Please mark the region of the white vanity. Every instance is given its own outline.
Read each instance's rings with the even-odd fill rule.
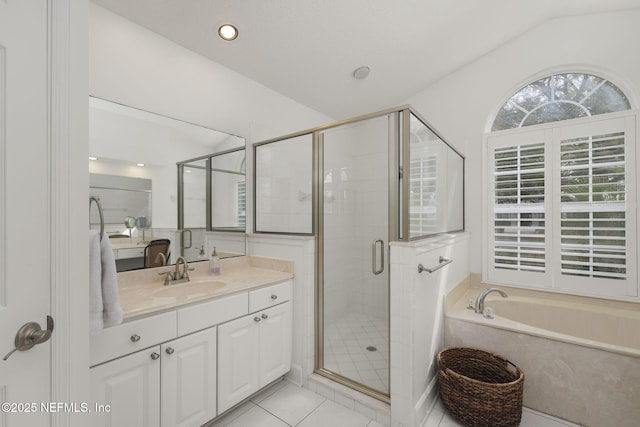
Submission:
[[[124,238],[119,239],[112,239],[110,242],[114,255],[114,259],[118,260],[121,259],[136,258],[140,258],[144,257],[144,251],[146,246],[151,239],[143,243],[140,239]]]
[[[120,302],[125,313],[124,322],[91,335],[91,401],[110,406],[110,412],[93,412],[93,426],[200,426],[248,397],[288,372],[291,366],[292,314],[291,304],[293,268],[291,261],[245,256],[221,260],[221,276],[207,276],[207,263],[194,263],[190,282],[166,286],[158,272],[174,267],[167,267],[120,273],[118,277]]]

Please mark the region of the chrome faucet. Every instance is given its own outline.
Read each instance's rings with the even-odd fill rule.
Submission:
[[[165,266],[167,264],[167,260],[165,255],[161,252],[159,252],[156,257],[155,262],[160,262],[162,266]]]
[[[190,280],[188,272],[194,270],[194,268],[189,268],[188,264],[186,260],[182,255],[176,260],[175,267],[175,271],[171,272],[170,270],[164,271],[157,273],[160,275],[165,275],[164,286],[187,282]],[[181,272],[180,265],[182,263],[182,270]]]
[[[496,288],[487,288],[482,290],[479,295],[476,301],[474,309],[476,313],[484,313],[484,302],[487,295],[492,292],[498,292],[503,298],[507,298],[509,296],[503,290]]]
[[[181,256],[177,258],[175,265],[174,280],[184,279],[189,280],[188,271],[188,264],[184,256]],[[180,265],[181,263],[183,267],[182,269],[182,273],[180,273]]]

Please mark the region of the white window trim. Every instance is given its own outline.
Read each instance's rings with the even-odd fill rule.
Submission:
[[[500,131],[486,133],[483,138],[482,157],[482,240],[483,244],[482,259],[483,270],[482,275],[484,283],[524,288],[600,298],[630,301],[640,301],[637,266],[639,249],[637,202],[640,198],[639,172],[640,168],[640,156],[636,155],[636,146],[640,141],[640,110],[629,110],[619,112]],[[552,266],[550,274],[538,275],[529,275],[515,271],[515,276],[504,274],[498,279],[489,275],[491,259],[493,211],[491,200],[494,194],[493,181],[493,155],[489,148],[489,139],[496,137],[511,136],[517,139],[518,134],[540,132],[544,136],[545,150],[559,150],[557,142],[565,131],[561,130],[580,125],[609,121],[616,118],[627,118],[626,133],[629,142],[626,147],[626,167],[627,179],[625,184],[627,193],[633,197],[627,209],[629,217],[627,228],[629,242],[627,256],[628,281],[624,294],[612,294],[592,289],[581,288],[579,280],[569,280],[569,286],[558,287],[557,283],[565,281],[569,276],[561,276],[558,271],[559,258],[547,260],[547,265]],[[553,217],[545,228],[545,241],[554,245],[552,254],[557,254],[560,239],[553,239],[553,231],[558,229],[561,219]],[[557,176],[559,165],[545,165],[545,185]],[[546,204],[559,199],[559,185],[553,185],[554,193],[544,192],[552,197],[545,197],[545,211],[550,212],[551,207]],[[629,120],[635,125],[629,126]],[[554,163],[557,156],[553,155]]]

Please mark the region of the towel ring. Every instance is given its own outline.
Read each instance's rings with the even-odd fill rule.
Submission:
[[[100,240],[102,240],[104,233],[104,219],[103,210],[100,202],[100,198],[96,196],[90,196],[89,201],[89,211],[91,211],[91,205],[94,201],[98,209],[100,220]]]

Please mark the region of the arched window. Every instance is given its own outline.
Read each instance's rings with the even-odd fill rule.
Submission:
[[[516,128],[544,123],[602,114],[631,109],[630,104],[624,93],[615,85],[609,81],[595,75],[580,73],[563,73],[546,77],[529,84],[518,91],[504,104],[494,120],[492,131]]]

